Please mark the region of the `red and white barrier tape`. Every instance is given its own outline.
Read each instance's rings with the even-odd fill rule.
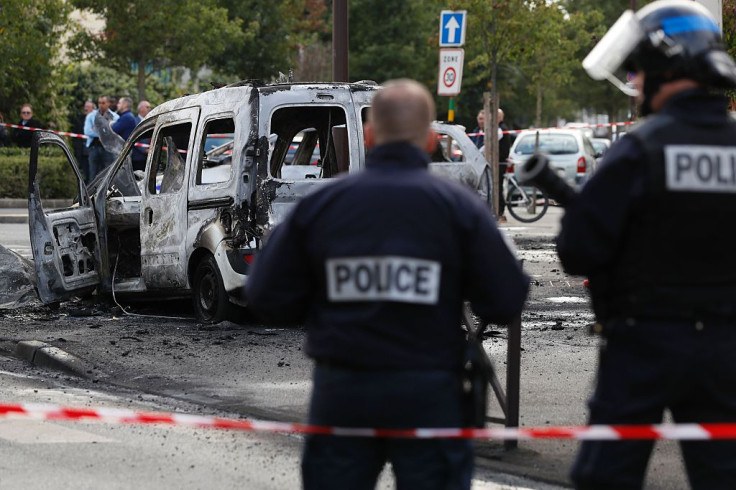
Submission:
[[[556,129],[589,129],[603,127],[608,127],[629,126],[635,124],[635,121],[628,121],[626,122],[592,124],[582,124],[572,127],[568,126],[540,128],[532,128],[517,130],[505,130],[501,132],[504,134],[518,134],[523,132],[536,131],[544,131]],[[466,133],[470,136],[480,135],[485,133],[479,132],[477,133]]]
[[[0,122],[0,126],[2,126],[29,131],[45,131],[50,132],[64,136],[67,136],[77,138],[87,139],[87,136],[83,134],[79,134],[75,133],[58,131],[49,129],[28,127],[20,125],[11,124],[5,123]]]
[[[315,434],[341,436],[430,439],[434,438],[517,440],[542,439],[612,440],[653,440],[657,439],[690,440],[736,439],[736,423],[708,424],[672,424],[615,426],[603,425],[593,426],[510,428],[437,428],[389,429],[332,427],[256,420],[242,420],[183,414],[140,412],[126,409],[108,408],[76,408],[45,404],[0,404],[0,418],[14,419],[18,418],[55,421],[100,422],[115,424],[155,424],[201,428],[211,428],[258,432],[302,434]]]
[[[544,131],[552,129],[583,129],[603,127],[626,126],[634,124],[635,123],[630,121],[628,122],[623,122],[580,125],[573,127],[560,127],[534,128],[518,130],[507,130],[501,132],[504,134],[518,134],[527,131]],[[32,128],[19,125],[4,123],[0,123],[0,126],[2,126],[30,131],[45,131],[50,132],[64,136],[87,139],[87,135],[41,128]],[[469,137],[482,134],[484,133],[467,133]],[[220,137],[223,135],[214,135],[211,137]]]

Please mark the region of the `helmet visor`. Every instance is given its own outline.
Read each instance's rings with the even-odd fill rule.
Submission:
[[[615,74],[622,66],[628,57],[645,37],[645,33],[633,11],[627,10],[609,30],[583,61],[582,65],[591,78],[598,80],[607,79],[628,95],[633,96],[637,95],[637,91],[617,78]]]

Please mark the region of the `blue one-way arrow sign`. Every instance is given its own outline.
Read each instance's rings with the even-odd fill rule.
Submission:
[[[439,43],[440,47],[458,47],[464,45],[466,28],[467,11],[456,11],[442,10],[440,18],[440,30]]]

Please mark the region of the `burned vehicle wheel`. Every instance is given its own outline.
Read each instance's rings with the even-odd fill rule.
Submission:
[[[225,289],[222,278],[216,262],[213,256],[209,255],[198,264],[194,277],[193,291],[194,295],[193,299],[195,312],[198,320],[209,323],[216,323],[227,319],[230,307],[227,291]]]

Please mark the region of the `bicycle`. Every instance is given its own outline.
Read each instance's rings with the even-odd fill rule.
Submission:
[[[536,187],[531,185],[520,185],[514,173],[506,173],[504,176],[506,190],[505,194],[506,198],[506,207],[510,214],[517,220],[524,223],[529,223],[534,222],[542,218],[547,211],[550,203],[547,193]]]

